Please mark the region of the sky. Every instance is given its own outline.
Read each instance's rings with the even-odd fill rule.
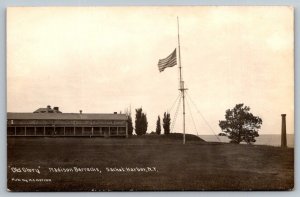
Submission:
[[[294,133],[294,12],[292,7],[282,6],[191,6],[181,7],[171,6],[169,7],[10,7],[7,11],[7,112],[32,112],[40,107],[59,106],[62,112],[77,113],[81,110],[85,113],[110,113],[131,110],[133,118],[136,108],[142,107],[148,118],[148,133],[155,130],[157,117],[167,111],[171,113],[171,122],[175,122],[172,132],[182,132],[182,105],[178,109],[178,113],[176,117],[179,77],[178,66],[168,68],[160,73],[157,66],[158,60],[167,57],[178,45],[177,15],[179,19],[182,71],[187,90],[186,107],[186,133],[208,135],[220,133],[219,120],[224,120],[225,111],[232,108],[239,103],[243,103],[251,108],[250,112],[262,118],[263,122],[259,134],[281,134],[281,114],[287,114],[287,133]]]

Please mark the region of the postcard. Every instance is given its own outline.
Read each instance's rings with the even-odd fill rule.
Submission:
[[[73,191],[213,191],[293,190],[294,186],[294,8],[289,6],[148,6],[96,7],[7,7],[7,190],[12,192]]]

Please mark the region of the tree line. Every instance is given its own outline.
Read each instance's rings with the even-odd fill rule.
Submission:
[[[136,114],[135,115],[135,131],[136,135],[145,135],[147,131],[148,126],[147,115],[148,114],[144,113],[142,107],[135,110]],[[170,134],[170,130],[171,120],[170,115],[168,112],[164,112],[163,123],[164,134]],[[131,118],[131,114],[128,114],[128,135],[133,135],[133,129],[134,131],[132,116]],[[156,129],[155,133],[159,135],[161,134],[161,120],[159,115],[158,118],[156,122]]]
[[[236,105],[233,109],[226,110],[225,115],[225,120],[219,120],[219,126],[221,129],[221,133],[219,133],[219,136],[225,136],[229,138],[231,143],[235,143],[238,144],[242,142],[246,142],[248,144],[254,143],[256,141],[255,138],[259,136],[258,131],[261,127],[262,123],[262,119],[258,116],[254,116],[250,111],[250,107],[246,106],[242,103]],[[142,106],[141,108],[136,109],[135,122],[135,133],[138,135],[145,135],[147,131],[148,123],[147,118],[147,114],[143,112]],[[164,134],[170,134],[170,130],[171,120],[169,112],[164,112],[162,123]],[[131,114],[128,114],[128,134],[133,136],[133,129],[134,131],[133,124]],[[156,122],[156,129],[155,133],[160,135],[162,131],[161,124],[161,119],[159,115]]]

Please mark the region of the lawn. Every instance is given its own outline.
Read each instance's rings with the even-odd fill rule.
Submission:
[[[47,138],[37,137],[25,138],[12,137],[8,139],[8,189],[12,191],[106,191],[119,190],[123,191],[150,190],[291,190],[294,186],[294,149],[255,145],[242,145],[218,143],[208,143],[194,136],[187,136],[187,144],[183,145],[180,135],[172,135],[168,136],[149,136],[125,138],[91,138],[85,137]]]

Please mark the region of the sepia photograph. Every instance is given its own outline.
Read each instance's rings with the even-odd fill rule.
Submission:
[[[294,8],[290,6],[112,6],[38,7],[8,7],[6,11],[7,141],[7,192],[37,192],[80,191],[97,192],[112,191],[294,191]]]

